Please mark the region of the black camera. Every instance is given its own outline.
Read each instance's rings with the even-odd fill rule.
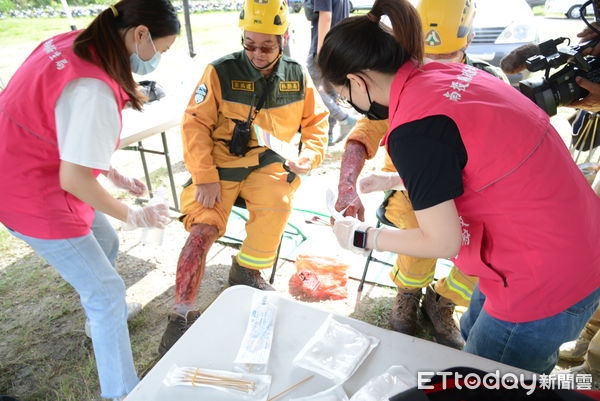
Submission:
[[[251,135],[250,131],[251,123],[247,121],[233,120],[235,124],[234,131],[231,139],[229,142],[229,151],[232,155],[239,156],[245,156],[249,149],[248,145]]]
[[[600,42],[600,31],[589,23],[585,17],[585,9],[588,5],[592,4],[597,22],[600,15],[600,0],[588,0],[581,7],[581,17],[587,26],[598,35],[596,39],[576,45],[558,48],[558,46],[570,39],[563,37],[546,41],[539,45],[539,53],[527,58],[525,62],[526,68],[531,72],[545,70],[545,78],[532,78],[519,82],[519,90],[546,112],[549,116],[556,115],[558,106],[565,106],[588,95],[588,91],[576,84],[576,77],[580,76],[596,83],[600,83],[600,59],[592,56],[586,56],[586,50],[591,49]],[[563,67],[550,76],[550,69]]]
[[[565,38],[559,38],[540,43],[539,48],[541,54],[530,57],[526,61],[527,70],[534,72],[546,69],[546,74],[544,78],[532,78],[519,82],[519,90],[551,116],[557,114],[557,107],[567,105],[588,95],[588,91],[576,84],[575,79],[580,76],[596,83],[600,83],[600,59],[592,56],[584,56],[583,53],[586,49],[591,48],[598,43],[598,39],[573,46],[568,46],[558,49],[557,45],[569,39]],[[557,68],[563,65],[565,66],[550,76],[548,72],[552,68]]]

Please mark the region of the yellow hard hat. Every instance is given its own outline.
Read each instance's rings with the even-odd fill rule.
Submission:
[[[451,53],[465,48],[468,44],[472,30],[472,25],[475,14],[476,7],[475,0],[418,0],[416,6],[422,22],[423,31],[425,35],[425,42],[424,53],[437,54]]]
[[[286,0],[246,0],[243,8],[240,14],[239,23],[240,28],[248,31],[267,34],[282,35],[287,31],[289,23],[288,20],[288,6]]]

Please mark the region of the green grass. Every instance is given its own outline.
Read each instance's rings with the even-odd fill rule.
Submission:
[[[545,9],[543,5],[539,5],[532,8],[533,13],[537,16],[541,16],[545,15]]]
[[[33,42],[39,42],[49,37],[69,30],[71,26],[67,18],[7,18],[5,19],[0,19],[0,45],[5,46]],[[207,12],[209,13],[191,14],[191,24],[194,37],[200,38],[197,45],[208,44],[222,44],[223,40],[227,38],[229,33],[236,32],[239,38],[239,29],[235,26],[220,26],[220,20],[219,15],[237,15],[237,12]],[[86,27],[93,19],[93,17],[80,17],[74,19],[77,28],[81,29]],[[182,23],[182,39],[184,39],[185,33],[183,26],[183,15],[179,15]],[[215,34],[216,31],[220,33]]]
[[[52,36],[70,30],[70,24],[66,18],[36,18],[32,19],[0,19],[0,87],[6,84],[19,66],[39,42]],[[241,33],[237,25],[237,12],[208,12],[210,13],[192,14],[190,19],[195,51],[199,58],[208,62],[240,48]],[[169,65],[168,59],[172,57],[172,53],[187,53],[187,39],[183,22],[183,15],[179,15],[182,26],[181,34],[161,64]],[[76,27],[84,28],[92,21],[91,17],[75,18]]]
[[[96,385],[89,388],[92,390],[81,389],[69,396],[58,390],[62,385],[64,371],[72,373],[73,388],[80,385],[81,376],[78,372],[89,363],[89,347],[80,347],[81,335],[66,328],[73,325],[81,326],[84,321],[77,294],[38,255],[31,253],[6,266],[2,266],[0,272],[0,297],[3,301],[0,310],[0,324],[3,328],[3,335],[0,341],[0,352],[3,356],[0,361],[0,394],[18,394],[23,400],[80,399],[93,399],[82,395],[81,390],[96,392],[97,384],[95,369],[88,368],[90,379],[96,380]],[[66,354],[71,361],[67,364],[63,364]],[[47,342],[52,337],[52,343]]]
[[[370,322],[370,323],[382,328],[390,329],[389,320],[389,316],[393,304],[394,298],[373,298],[365,297],[361,302],[360,306],[351,317],[361,320]]]
[[[49,37],[70,29],[70,24],[66,18],[45,18],[23,19],[6,18],[0,20],[0,42],[1,46],[16,45],[29,42],[39,42]],[[88,25],[92,18],[90,17],[75,18],[76,27],[81,28]]]
[[[0,267],[0,325],[3,331],[0,340],[0,394],[17,395],[21,401],[55,400],[60,401],[100,401],[98,379],[91,342],[84,334],[85,317],[81,308],[78,295],[43,259],[33,253],[22,252],[24,256]],[[134,359],[140,371],[153,365],[164,320],[165,298],[157,298],[131,323],[130,330]],[[128,256],[121,256],[121,262],[126,263]],[[17,245],[29,252],[21,243]]]

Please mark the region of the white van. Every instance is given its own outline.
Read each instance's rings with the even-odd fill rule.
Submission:
[[[514,49],[526,43],[539,43],[539,34],[532,10],[525,0],[476,0],[477,9],[473,27],[475,36],[467,51],[469,55],[488,62],[493,65],[499,66],[500,60]],[[513,85],[526,76],[527,72],[513,75],[508,77]]]
[[[370,10],[374,4],[374,0],[349,0],[350,13],[359,10]]]
[[[546,13],[557,13],[564,14],[567,18],[576,19],[581,18],[581,13],[580,8],[585,2],[585,0],[546,0],[545,5],[545,9]],[[590,16],[593,15],[593,8],[591,4],[584,10],[584,15]]]

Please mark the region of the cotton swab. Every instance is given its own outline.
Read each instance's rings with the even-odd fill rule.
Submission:
[[[253,392],[256,388],[256,384],[254,381],[238,379],[230,377],[215,375],[201,372],[200,369],[181,369],[180,371],[181,375],[177,375],[175,379],[183,383],[189,383],[193,386],[199,385],[201,384],[217,386],[234,389],[239,391],[248,392]]]

